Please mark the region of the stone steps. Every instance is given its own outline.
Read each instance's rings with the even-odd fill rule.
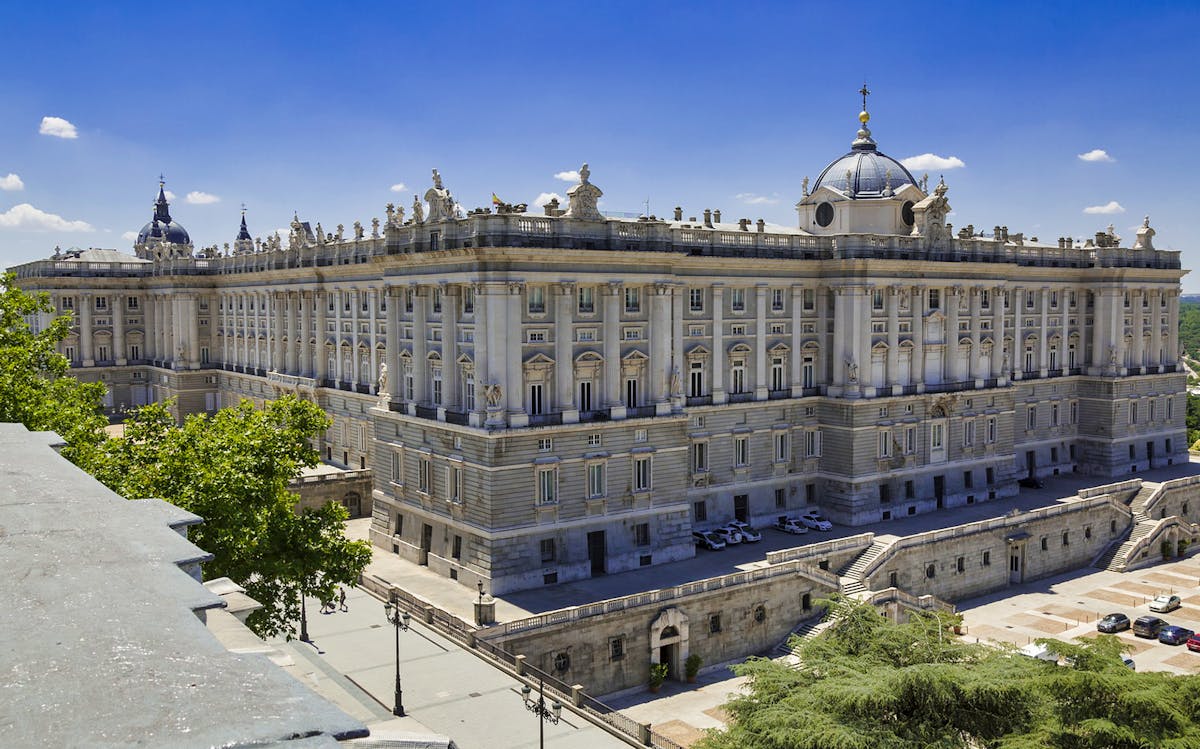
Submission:
[[[888,548],[889,544],[882,541],[874,541],[871,545],[840,569],[837,574],[841,577],[860,577],[865,568],[883,553]]]
[[[830,626],[832,622],[819,617],[809,620],[796,627],[784,641],[776,648],[775,652],[780,655],[796,655],[795,649],[791,646],[792,638],[790,635],[794,635],[803,640],[813,639]]]
[[[1139,521],[1134,525],[1129,537],[1126,541],[1119,546],[1104,568],[1110,571],[1123,571],[1127,563],[1127,556],[1129,552],[1138,541],[1143,538],[1153,530],[1155,523],[1144,515],[1135,511],[1134,518]]]

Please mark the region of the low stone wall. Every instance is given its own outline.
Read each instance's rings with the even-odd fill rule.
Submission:
[[[347,508],[351,518],[367,517],[372,514],[372,473],[370,469],[302,476],[292,482],[288,489],[300,495],[297,510],[316,509],[331,501],[338,502]]]

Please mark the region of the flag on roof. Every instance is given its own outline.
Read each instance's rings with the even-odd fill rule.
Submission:
[[[492,201],[493,205],[502,205],[503,201],[493,192],[492,197]]]

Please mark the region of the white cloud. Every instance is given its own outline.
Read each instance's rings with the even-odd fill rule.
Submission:
[[[168,201],[175,201],[176,195],[172,191],[164,189],[164,195]]]
[[[570,170],[566,171],[555,173],[553,178],[567,182],[576,183],[580,182],[580,173],[576,170]]]
[[[563,202],[563,198],[559,194],[551,192],[550,193],[542,192],[537,196],[533,202],[534,206],[543,207],[553,199],[557,199],[561,205]]]
[[[1106,204],[1102,205],[1085,207],[1082,213],[1089,214],[1119,214],[1125,212],[1125,208],[1116,201],[1110,201]]]
[[[291,231],[290,228],[282,227],[274,230],[274,233],[282,239],[288,239]]]
[[[779,203],[780,199],[777,195],[769,197],[752,193],[739,193],[734,196],[735,199],[747,205],[773,205]]]
[[[66,139],[75,139],[78,137],[75,125],[63,118],[51,116],[46,116],[42,118],[40,126],[39,133],[45,135]]]
[[[906,158],[901,160],[901,165],[910,170],[945,170],[965,167],[965,163],[956,156],[944,157],[929,153]]]
[[[185,199],[187,203],[194,205],[205,205],[220,202],[220,197],[212,194],[200,191],[192,191],[187,194]]]
[[[1111,162],[1115,161],[1104,149],[1094,149],[1086,153],[1080,154],[1079,153],[1078,158],[1086,162]]]
[[[7,176],[0,178],[0,190],[7,191],[19,191],[24,189],[24,184],[20,177],[14,173],[9,173]]]
[[[407,188],[404,183],[396,183],[391,186],[390,189],[393,192],[400,193],[404,192]]]
[[[132,241],[136,240],[138,236],[138,232],[132,231],[126,231],[121,235],[123,240]]]
[[[4,213],[0,213],[0,228],[34,231],[85,232],[95,231],[91,225],[83,221],[73,221],[67,220],[58,215],[45,212],[27,203],[23,203],[14,206]]]

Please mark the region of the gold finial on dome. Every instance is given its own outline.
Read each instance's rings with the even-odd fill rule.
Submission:
[[[863,98],[863,105],[862,110],[858,116],[861,123],[864,125],[869,121],[870,116],[867,110],[867,96],[871,93],[864,80],[863,86],[859,91]]]

